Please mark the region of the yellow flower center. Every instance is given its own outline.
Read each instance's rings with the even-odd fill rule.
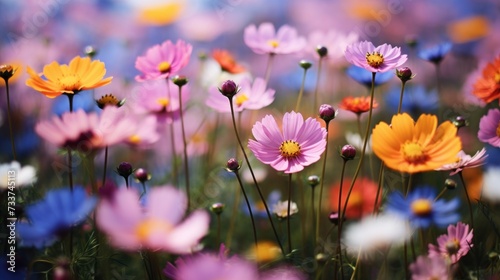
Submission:
[[[170,70],[171,66],[172,65],[168,62],[165,61],[161,62],[158,66],[158,70],[162,73],[166,73]]]
[[[274,40],[270,40],[267,42],[271,47],[276,48],[279,46],[279,42],[278,41],[273,39]]]
[[[372,67],[376,68],[380,67],[380,66],[384,61],[383,55],[377,52],[372,52],[374,53],[367,53],[366,56],[366,60],[368,64]]]
[[[68,90],[74,91],[80,89],[80,78],[77,74],[73,74],[73,75],[64,76],[58,79],[58,82],[63,89]]]
[[[497,84],[500,84],[500,72],[497,72],[496,74],[495,72],[494,79]]]
[[[425,154],[423,150],[423,149],[419,143],[409,142],[408,142],[403,145],[402,150],[403,156],[405,160],[409,163],[417,164],[425,161],[427,156]]]
[[[458,240],[456,239],[451,239],[453,240],[449,240],[445,245],[445,247],[449,255],[453,255],[457,253],[458,252],[460,248],[460,244]]]
[[[136,235],[140,241],[145,241],[151,234],[156,233],[160,233],[165,234],[169,233],[172,229],[172,225],[162,220],[152,218],[146,220],[142,222],[137,226],[135,231]]]
[[[237,96],[236,97],[235,102],[238,107],[240,107],[243,103],[249,99],[247,95],[243,93],[242,93]]]
[[[411,205],[411,209],[414,214],[418,216],[425,216],[429,215],[432,211],[432,202],[427,199],[418,199],[414,201],[413,201]]]
[[[282,142],[279,148],[282,156],[285,157],[294,157],[300,154],[300,150],[301,148],[299,144],[295,141],[291,140],[287,140],[283,142]]]
[[[128,140],[129,140],[130,143],[135,144],[139,144],[141,142],[141,138],[136,134],[131,136],[130,136]]]
[[[160,97],[162,98],[158,98],[156,101],[158,104],[164,106],[162,107],[167,107],[169,104],[169,99],[165,97]]]
[[[496,130],[496,134],[499,138],[500,136],[500,122],[499,122],[497,127]]]

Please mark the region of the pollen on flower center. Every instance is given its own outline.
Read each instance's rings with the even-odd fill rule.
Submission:
[[[458,252],[460,248],[460,244],[458,240],[456,239],[455,239],[448,241],[445,245],[446,251],[447,251],[449,255],[453,255],[457,253]]]
[[[279,46],[279,42],[278,41],[273,39],[274,40],[270,40],[267,42],[271,47],[276,48]]]
[[[369,51],[366,55],[366,60],[368,64],[372,67],[377,68],[384,62],[384,58],[383,55],[378,52],[369,53]]]
[[[243,93],[237,95],[235,99],[235,103],[238,107],[242,105],[243,103],[249,99],[247,95]]]
[[[291,140],[287,140],[283,142],[282,143],[279,148],[282,156],[285,157],[294,157],[300,154],[301,147],[300,146],[296,141]]]
[[[131,136],[130,136],[128,140],[133,144],[139,144],[141,142],[141,138],[136,134]]]
[[[168,62],[164,61],[160,63],[159,62],[158,69],[161,73],[166,73],[170,70],[171,66],[172,65]]]
[[[152,218],[144,221],[139,224],[136,228],[135,232],[139,240],[143,240],[147,239],[150,234],[154,233],[160,233],[164,235],[171,231],[173,227],[171,227],[173,226],[165,221],[164,221],[157,219]]]
[[[414,164],[423,162],[426,158],[426,156],[420,144],[412,142],[408,142],[404,144],[403,143],[402,150],[403,156],[406,161]]]
[[[168,98],[164,97],[160,98],[159,97],[156,101],[158,104],[164,106],[162,107],[166,107],[168,106],[170,102]]]
[[[80,88],[80,82],[81,78],[77,75],[76,74],[74,75],[64,76],[58,79],[58,83],[62,86],[61,87],[67,90],[79,90]]]
[[[432,211],[432,202],[427,199],[418,199],[411,203],[411,209],[414,214],[418,216],[425,216],[429,215]]]

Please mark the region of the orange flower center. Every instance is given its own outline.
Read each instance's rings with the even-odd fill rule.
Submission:
[[[157,233],[159,232],[163,234],[165,234],[169,233],[172,229],[173,228],[171,224],[170,224],[165,221],[153,218],[150,218],[140,223],[136,228],[135,232],[139,240],[144,241],[153,233]]]
[[[128,140],[129,140],[130,143],[135,144],[139,144],[141,142],[141,138],[136,134],[131,136],[130,136]]]
[[[156,101],[158,104],[164,106],[162,107],[167,107],[169,104],[169,99],[165,97],[161,97],[163,98],[158,98]]]
[[[238,107],[240,107],[243,103],[249,99],[247,95],[243,93],[236,96],[235,102]]]
[[[498,73],[495,73],[494,77],[494,81],[498,84],[500,84],[500,72],[496,72]]]
[[[409,142],[404,143],[402,149],[403,156],[404,158],[407,162],[416,164],[425,161],[426,157],[422,147],[419,143]]]
[[[499,122],[497,127],[496,130],[496,134],[499,138],[500,136],[500,122]]]
[[[287,140],[283,142],[282,142],[279,148],[282,156],[287,158],[292,157],[294,157],[300,154],[301,147],[300,146],[296,141],[291,140]]]
[[[449,255],[453,255],[457,253],[458,252],[460,248],[460,244],[458,240],[454,238],[454,239],[448,241],[445,245],[446,251],[447,251]]]
[[[166,73],[170,70],[171,66],[172,65],[168,62],[165,61],[161,62],[158,66],[158,70],[162,73]]]
[[[432,202],[427,199],[418,199],[414,201],[413,201],[411,205],[411,209],[414,214],[418,216],[425,216],[429,215],[432,211]]]
[[[70,90],[72,91],[79,90],[80,88],[80,82],[81,78],[76,74],[71,75],[65,76],[64,76],[58,79],[57,81],[61,87],[62,88],[66,90]]]
[[[270,40],[267,42],[271,47],[276,48],[279,46],[279,42],[276,40]]]
[[[380,67],[380,66],[384,61],[383,55],[377,52],[372,52],[374,53],[367,53],[366,56],[366,60],[368,64],[372,67],[376,68]]]

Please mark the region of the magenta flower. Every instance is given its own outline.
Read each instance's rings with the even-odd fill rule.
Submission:
[[[172,186],[151,187],[145,198],[144,207],[141,203],[139,195],[136,190],[122,188],[114,192],[111,198],[101,200],[96,211],[96,221],[99,228],[108,235],[112,245],[121,249],[133,251],[141,249],[158,250],[178,254],[191,253],[193,247],[197,245],[200,239],[208,233],[209,223],[209,214],[203,210],[193,211],[185,220],[181,221],[187,207],[186,195]]]
[[[135,66],[142,74],[135,76],[136,80],[140,82],[148,80],[166,79],[171,75],[177,73],[182,68],[188,64],[192,50],[192,46],[182,40],[178,40],[175,45],[169,40],[167,40],[160,45],[156,45],[148,49],[145,55],[137,57],[135,64]]]
[[[326,131],[317,120],[310,118],[304,121],[301,114],[292,111],[284,114],[283,121],[283,134],[280,130],[274,118],[270,115],[265,116],[261,122],[257,122],[253,127],[252,132],[256,140],[250,139],[248,146],[252,151],[257,159],[266,164],[271,165],[274,169],[288,173],[296,173],[315,162],[319,160],[326,147]]]
[[[437,256],[419,256],[415,262],[410,265],[410,269],[412,276],[411,280],[427,280],[431,279],[442,280],[447,280],[451,279],[451,273],[449,267],[446,262],[444,258]]]
[[[289,54],[296,53],[302,50],[306,43],[305,38],[298,36],[296,29],[288,25],[284,25],[279,28],[277,33],[273,24],[266,22],[261,24],[258,28],[254,25],[251,25],[245,28],[244,33],[244,43],[257,54]]]
[[[239,112],[245,110],[257,110],[265,107],[271,104],[274,100],[275,90],[273,89],[266,88],[266,83],[264,79],[260,78],[256,78],[252,84],[249,78],[244,78],[239,85],[240,89],[237,94],[232,97],[233,107],[235,112]],[[206,105],[221,113],[231,112],[227,96],[222,95],[217,86],[209,87],[209,95],[206,101]]]
[[[495,147],[500,147],[500,109],[490,109],[487,114],[480,119],[478,137],[481,142],[488,143]]]
[[[348,62],[372,72],[385,72],[396,69],[406,62],[407,58],[407,55],[402,55],[399,47],[393,47],[389,44],[384,44],[376,47],[370,42],[365,41],[356,43],[346,46],[345,55]]]
[[[447,229],[448,234],[443,234],[437,238],[438,247],[433,244],[429,244],[429,257],[438,256],[450,260],[452,264],[457,263],[461,257],[465,256],[470,250],[473,245],[472,243],[473,233],[473,229],[469,229],[469,225],[458,222],[456,226],[454,225],[449,225]]]
[[[457,162],[444,165],[436,170],[440,170],[451,171],[450,176],[454,175],[460,172],[464,169],[468,168],[472,168],[480,166],[484,164],[484,161],[488,156],[484,147],[483,149],[477,152],[472,156],[468,155],[462,150],[458,153],[457,157],[459,158]]]
[[[257,265],[245,260],[241,259],[237,256],[227,258],[224,245],[220,246],[219,254],[205,253],[200,253],[195,255],[178,258],[174,264],[168,263],[163,272],[169,279],[178,280],[198,280],[202,279],[207,280],[232,279],[245,280],[252,280],[259,279]]]

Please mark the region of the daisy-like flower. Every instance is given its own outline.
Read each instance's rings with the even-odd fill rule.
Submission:
[[[481,142],[488,143],[495,147],[500,147],[500,109],[494,108],[496,109],[490,109],[485,116],[481,117],[479,125],[478,138]]]
[[[238,63],[230,52],[226,50],[222,49],[215,49],[212,53],[212,55],[213,59],[218,62],[220,66],[222,71],[225,71],[232,74],[236,74],[241,73],[246,71],[245,67]]]
[[[159,45],[159,44],[152,47],[147,50],[145,55],[137,57],[135,64],[135,67],[142,73],[134,78],[140,82],[150,80],[165,79],[176,73],[188,64],[192,51],[192,45],[189,44],[182,40],[178,40],[175,44],[169,40],[168,40]]]
[[[399,47],[393,47],[389,44],[384,44],[376,47],[370,42],[364,41],[348,45],[345,51],[345,56],[348,62],[371,72],[386,72],[398,68],[407,61],[407,55],[402,55]]]
[[[83,187],[77,186],[71,190],[68,188],[54,189],[47,192],[44,198],[34,204],[27,206],[25,210],[28,221],[22,221],[17,224],[16,228],[21,240],[21,244],[25,246],[34,246],[38,248],[42,248],[52,244],[72,227],[82,223],[92,211],[97,201],[95,197],[88,197]]]
[[[69,95],[76,94],[81,91],[100,87],[109,84],[113,77],[103,78],[106,73],[105,64],[102,62],[97,60],[91,61],[90,57],[83,57],[77,56],[70,61],[69,65],[64,64],[62,65],[55,61],[45,66],[43,70],[43,75],[48,79],[46,80],[42,79],[41,76],[28,66],[27,71],[30,76],[26,81],[26,85],[40,92],[51,99],[63,94]]]
[[[277,33],[273,24],[268,22],[266,22],[261,24],[258,28],[254,25],[251,25],[245,28],[244,33],[244,43],[257,54],[289,54],[296,53],[302,50],[306,44],[305,38],[298,36],[296,29],[288,25],[284,25],[279,28]]]
[[[98,206],[96,218],[98,227],[107,234],[112,245],[121,249],[133,251],[143,248],[155,251],[159,250],[172,253],[183,254],[192,252],[192,248],[197,245],[200,239],[208,233],[209,215],[205,210],[195,210],[185,220],[181,221],[187,207],[187,199],[184,193],[171,186],[162,186],[150,189],[145,198],[145,206],[141,205],[138,192],[133,189],[122,188],[116,191],[110,199],[101,200]]]
[[[319,160],[326,147],[326,131],[316,119],[308,118],[305,122],[301,114],[292,111],[284,115],[282,124],[283,128],[283,133],[281,132],[275,119],[270,115],[265,116],[261,122],[257,122],[253,127],[252,132],[256,140],[250,139],[248,146],[255,156],[258,159],[265,164],[268,164],[278,171],[283,171],[286,173],[295,173],[303,170],[305,166],[308,166]]]
[[[436,256],[419,256],[416,261],[409,266],[412,276],[412,280],[428,280],[432,279],[439,280],[447,280],[451,279],[451,273],[449,267],[446,262],[444,258]]]
[[[444,227],[457,222],[460,217],[457,212],[459,205],[459,201],[458,197],[447,202],[442,199],[435,200],[437,194],[436,193],[435,189],[429,186],[421,186],[409,193],[406,198],[400,192],[396,191],[388,195],[386,207],[386,211],[389,213],[395,214],[407,219],[414,228],[427,228],[432,225],[435,225],[439,227]]]
[[[339,108],[348,111],[352,112],[358,115],[369,111],[370,107],[370,97],[353,97],[349,96],[342,99],[341,103],[339,104]],[[375,99],[373,103],[373,108],[377,108],[378,104]]]
[[[345,230],[343,233],[343,240],[346,246],[347,252],[352,256],[356,257],[360,253],[361,258],[369,258],[378,253],[385,254],[385,251],[392,246],[398,246],[404,244],[404,242],[410,238],[411,232],[409,225],[405,220],[397,216],[385,214],[380,214],[376,216],[368,216],[362,219],[361,221],[347,225]]]
[[[372,145],[374,153],[390,168],[403,172],[413,173],[434,170],[446,164],[452,163],[457,161],[457,155],[462,147],[460,138],[456,135],[457,129],[449,120],[437,126],[437,116],[424,114],[419,117],[416,123],[408,114],[405,113],[392,116],[391,125],[383,122],[377,124],[373,130],[372,139]]]
[[[482,74],[474,84],[473,87],[473,94],[480,99],[487,103],[500,98],[500,56],[497,56],[494,60],[487,64],[482,70]]]
[[[278,201],[273,207],[272,211],[278,218],[283,219],[287,218],[288,216],[288,200],[286,201]],[[296,203],[292,201],[291,203],[290,201],[290,216],[292,216],[297,213],[299,211]]]
[[[447,53],[450,51],[453,45],[449,42],[446,42],[439,44],[429,48],[423,49],[418,52],[418,56],[422,59],[426,60],[435,64],[439,64]]]
[[[5,190],[13,186],[8,183],[15,180],[15,187],[21,187],[30,185],[37,181],[36,172],[34,167],[29,165],[21,167],[18,161],[14,161],[10,163],[0,164],[0,191]]]
[[[237,256],[228,257],[223,244],[221,246],[218,254],[208,253],[200,253],[195,255],[182,257],[177,259],[174,264],[169,262],[163,271],[166,276],[174,280],[198,280],[202,279],[207,280],[232,279],[247,280],[252,280],[259,279],[258,270],[256,265]]]
[[[249,78],[244,78],[239,85],[239,90],[237,94],[232,97],[233,108],[236,113],[245,110],[257,110],[265,107],[271,104],[274,100],[275,90],[265,87],[267,86],[265,80],[261,78],[256,78],[252,83]],[[209,95],[206,101],[206,105],[221,113],[231,112],[230,105],[228,101],[228,98],[223,95],[216,86],[209,87]]]
[[[485,148],[483,148],[475,154],[471,156],[467,154],[462,150],[458,153],[458,161],[454,163],[446,164],[435,170],[440,170],[451,171],[450,176],[454,175],[460,172],[464,169],[468,168],[472,168],[480,166],[484,164],[484,160],[488,157]]]
[[[430,257],[437,256],[443,257],[451,261],[452,264],[457,263],[461,257],[465,256],[470,250],[473,245],[472,243],[473,233],[473,229],[469,229],[469,225],[459,222],[455,225],[449,225],[447,229],[447,234],[444,234],[438,237],[437,240],[438,245],[429,244],[428,248]]]

